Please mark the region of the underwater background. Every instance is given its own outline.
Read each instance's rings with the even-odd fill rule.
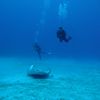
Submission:
[[[98,0],[0,0],[0,100],[100,100],[100,1]],[[32,79],[27,76],[27,71],[31,65],[35,65],[40,67],[44,69],[49,67],[52,71],[53,78],[45,80],[38,80]],[[72,38],[68,43],[62,42],[59,41],[56,35],[57,31],[59,27],[63,27],[64,29]],[[37,42],[44,51],[51,54],[43,54],[42,56],[43,60],[39,60],[38,55],[34,52],[33,47],[34,42]]]
[[[87,0],[89,1],[83,0],[68,0],[70,1],[64,0],[38,0],[36,1],[32,0],[26,1],[28,0],[14,0],[16,1],[11,0],[7,1],[5,0],[1,0],[0,3],[0,55],[3,56],[7,56],[7,55],[11,56],[16,55],[23,56],[33,56],[32,45],[33,41],[34,42],[35,38],[37,38],[37,40],[40,44],[44,50],[50,50],[56,54],[56,56],[62,56],[69,57],[67,56],[76,57],[81,57],[85,56],[86,57],[90,57],[95,58],[93,57],[99,58],[100,56],[100,44],[99,46],[100,41],[99,36],[100,38],[99,32],[100,34],[100,7],[99,5],[100,1],[98,0]],[[64,28],[68,33],[68,34],[72,36],[72,39],[68,44],[64,43],[59,43],[56,36],[56,32],[59,26],[63,26]],[[63,7],[65,2],[65,9],[64,7],[60,8],[60,3]],[[66,11],[61,11],[61,10],[65,10]]]

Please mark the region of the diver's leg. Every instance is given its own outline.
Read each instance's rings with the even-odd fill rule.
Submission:
[[[62,39],[66,42],[70,41],[66,38]]]
[[[40,60],[42,59],[41,54],[40,52],[37,52],[37,54]]]
[[[70,35],[68,38],[64,38],[65,43],[66,42],[69,42],[70,39],[71,41],[72,37]]]

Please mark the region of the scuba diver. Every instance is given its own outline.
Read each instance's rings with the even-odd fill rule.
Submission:
[[[38,54],[40,61],[42,58],[42,54],[52,55],[51,54],[53,53],[49,52],[44,52],[40,46],[40,44],[39,46],[37,42],[36,41],[33,45],[33,50]]]
[[[40,61],[42,59],[42,55],[41,57],[42,53],[42,50],[40,46],[35,42],[33,45],[33,47],[34,51],[38,54]]]
[[[59,27],[58,31],[57,32],[57,38],[58,38],[60,42],[65,41],[66,42],[70,42],[68,41],[72,39],[72,38],[70,35],[69,37],[67,33],[66,35],[65,29],[64,31],[63,27]]]

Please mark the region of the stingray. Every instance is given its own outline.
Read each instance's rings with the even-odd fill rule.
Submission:
[[[36,79],[46,79],[50,77],[51,71],[49,68],[48,71],[39,70],[35,70],[33,65],[32,64],[28,72],[28,76],[29,76]]]

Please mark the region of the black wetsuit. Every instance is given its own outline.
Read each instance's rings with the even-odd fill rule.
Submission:
[[[37,53],[39,57],[40,61],[42,59],[42,55],[41,57],[42,51],[40,47],[36,42],[33,47]]]
[[[57,32],[57,37],[61,43],[63,41],[68,42],[71,38],[71,37],[67,35],[63,28],[59,28],[59,30]]]

